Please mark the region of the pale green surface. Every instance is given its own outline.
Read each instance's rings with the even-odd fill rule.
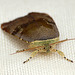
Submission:
[[[58,38],[52,38],[54,39],[43,40],[39,41],[41,40],[37,40],[30,43],[33,45],[38,46],[44,46],[46,44],[51,44],[56,42],[60,39]]]

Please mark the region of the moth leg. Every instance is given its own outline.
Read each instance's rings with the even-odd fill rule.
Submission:
[[[52,52],[56,52],[61,56],[68,61],[69,61],[73,63],[73,61],[65,57],[64,53],[63,52],[59,50],[53,49]]]
[[[30,48],[28,49],[18,50],[14,53],[10,54],[11,55],[22,52],[31,50],[35,50],[35,48]]]
[[[33,51],[30,57],[28,57],[30,58],[23,62],[24,63],[28,62],[31,58],[32,58],[39,52],[46,52],[46,50],[42,49],[38,49],[37,47],[37,50]]]
[[[35,50],[37,51],[33,51],[30,57],[28,57],[30,58],[25,61],[22,63],[26,63],[27,62],[36,55],[39,51],[40,50]]]

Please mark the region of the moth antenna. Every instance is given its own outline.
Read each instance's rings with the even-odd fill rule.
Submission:
[[[75,38],[71,39],[67,39],[63,40],[50,44],[51,45],[58,44],[66,41],[75,40]]]
[[[27,49],[19,50],[14,53],[10,54],[11,55],[19,53],[26,51],[33,50],[37,48],[43,47],[45,46],[40,46],[36,47]]]
[[[18,54],[16,52],[9,55]]]

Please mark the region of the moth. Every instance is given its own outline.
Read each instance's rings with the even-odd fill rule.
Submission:
[[[12,21],[5,23],[4,22],[1,26],[2,30],[3,30],[12,35],[17,37],[21,40],[25,41],[25,42],[29,43],[29,48],[27,49],[19,50],[15,52],[18,53],[30,50],[34,50],[30,56],[29,59],[28,59],[22,63],[25,63],[29,61],[31,59],[38,53],[43,52],[43,53],[56,52],[61,56],[68,61],[73,62],[73,61],[65,57],[64,53],[62,51],[55,49],[55,46],[60,43],[66,41],[71,40],[75,40],[75,38],[71,39],[67,39],[60,41],[59,40],[59,32],[57,27],[53,19],[52,18],[52,17],[45,13],[33,12],[30,13],[23,17],[18,18]],[[15,54],[14,52],[13,54]]]

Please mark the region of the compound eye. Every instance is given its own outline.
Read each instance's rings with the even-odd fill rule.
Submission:
[[[49,47],[52,48],[52,46]]]
[[[45,47],[44,48],[45,50]]]

